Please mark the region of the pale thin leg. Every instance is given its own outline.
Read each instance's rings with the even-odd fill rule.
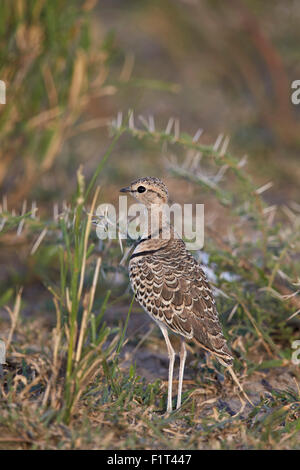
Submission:
[[[183,380],[185,363],[186,357],[187,355],[185,341],[184,339],[181,339],[180,361],[179,376],[178,386],[177,405],[177,409],[179,409],[181,405],[182,389]]]
[[[169,364],[168,385],[168,392],[167,409],[167,413],[171,413],[172,411],[172,393],[173,373],[174,369],[175,353],[168,336],[168,332],[166,327],[162,324],[159,324],[161,330],[165,340],[167,347],[169,360]]]

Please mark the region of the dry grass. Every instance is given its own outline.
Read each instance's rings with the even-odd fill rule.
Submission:
[[[0,20],[0,78],[9,84],[7,104],[0,109],[0,194],[0,331],[7,348],[6,364],[0,366],[0,449],[299,449],[300,420],[299,367],[291,362],[292,342],[299,339],[299,274],[299,202],[290,200],[286,194],[297,194],[297,166],[292,154],[297,154],[299,126],[287,103],[289,96],[288,78],[275,43],[285,47],[285,61],[296,71],[297,45],[286,48],[286,36],[299,28],[282,19],[278,1],[266,18],[280,18],[273,44],[249,8],[238,3],[234,17],[224,2],[172,2],[172,10],[157,2],[151,10],[144,1],[134,16],[135,2],[111,16],[119,20],[119,37],[110,32],[101,7],[99,23],[93,13],[97,2],[56,0],[48,2],[18,0],[4,3]],[[111,201],[118,192],[118,181],[144,173],[161,175],[162,167],[174,200],[206,203],[205,252],[194,253],[212,276],[220,316],[235,357],[235,372],[255,406],[245,405],[232,378],[213,360],[190,344],[184,384],[183,407],[168,417],[164,416],[167,394],[167,357],[163,339],[131,297],[125,260],[118,241],[99,242],[92,224],[94,209],[100,201]],[[195,126],[195,116],[202,119],[213,135],[235,123],[236,139],[243,151],[229,151],[229,138],[220,134],[215,140]],[[107,133],[91,132],[104,127],[116,108],[117,117]],[[247,165],[244,146],[250,148],[253,176]],[[190,126],[194,133],[183,132],[179,116]],[[124,120],[121,108],[137,108]],[[280,194],[278,181],[285,181],[285,197]],[[135,52],[121,49],[128,39]],[[156,123],[172,113],[164,128]],[[142,106],[149,113],[147,118],[139,115]],[[262,167],[264,156],[271,156]],[[133,245],[127,240],[125,250]],[[99,179],[102,188],[95,189]],[[107,142],[107,134],[115,136]]]
[[[149,129],[141,131],[132,125],[121,127],[115,139],[127,130],[139,138],[169,141],[169,145],[180,145],[209,160],[195,166],[195,159],[189,157],[180,165],[174,161],[168,164],[171,171],[208,190],[231,214],[231,230],[221,236],[210,229],[209,253],[211,257],[207,268],[213,267],[216,280],[218,307],[236,359],[235,369],[243,386],[255,406],[245,405],[235,384],[209,357],[200,357],[197,349],[190,347],[190,372],[184,384],[184,403],[182,409],[168,417],[162,415],[166,398],[166,383],[156,377],[157,371],[155,366],[147,381],[140,373],[143,355],[151,350],[151,341],[142,322],[133,333],[126,334],[133,304],[130,300],[126,270],[118,264],[122,256],[117,242],[108,241],[98,248],[94,245],[95,235],[91,228],[92,218],[100,190],[95,191],[90,207],[84,205],[95,183],[93,178],[86,191],[83,174],[78,170],[78,188],[74,202],[49,224],[52,228],[31,255],[39,258],[55,247],[50,265],[61,265],[54,282],[47,282],[54,307],[49,310],[56,316],[56,324],[50,328],[42,322],[40,312],[35,320],[22,318],[21,289],[17,293],[13,308],[8,308],[11,321],[4,321],[8,332],[8,360],[1,386],[1,425],[4,447],[21,448],[142,448],[193,449],[216,448],[298,448],[299,414],[299,372],[291,361],[291,341],[297,338],[298,322],[295,310],[298,306],[296,267],[293,254],[299,243],[298,217],[290,212],[283,226],[279,223],[283,215],[279,212],[271,219],[263,198],[263,190],[255,188],[243,166],[220,145],[203,146],[191,137],[157,131]],[[27,215],[11,217],[6,211],[6,237],[18,228],[21,220],[25,220],[23,229],[30,246],[36,229],[41,230],[44,221],[36,221]],[[243,191],[237,200],[225,180],[230,179],[230,185]],[[157,350],[150,354],[153,361],[164,345],[159,337]],[[125,304],[127,313],[121,322],[118,312]],[[164,364],[158,375],[166,377],[166,364]],[[101,161],[96,174],[104,167]],[[216,180],[215,171],[223,176]],[[118,275],[118,285],[112,285]]]

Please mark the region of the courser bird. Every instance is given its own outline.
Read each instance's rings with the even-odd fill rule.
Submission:
[[[172,412],[172,388],[175,353],[168,335],[168,330],[180,335],[181,341],[177,404],[177,409],[181,407],[182,395],[182,388],[186,355],[186,340],[193,340],[202,348],[211,353],[228,369],[241,390],[243,391],[232,369],[233,357],[223,334],[211,288],[203,270],[196,260],[187,250],[185,244],[162,214],[161,207],[168,203],[168,190],[166,186],[159,178],[151,177],[144,177],[134,181],[127,187],[121,189],[121,193],[128,193],[145,206],[148,219],[146,230],[137,244],[131,256],[129,263],[129,277],[136,299],[160,328],[166,343],[169,359],[167,413]],[[155,231],[153,221],[156,220]],[[164,233],[168,233],[167,239]]]

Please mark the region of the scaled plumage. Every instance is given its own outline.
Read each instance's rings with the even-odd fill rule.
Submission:
[[[137,300],[151,317],[160,327],[166,341],[170,360],[169,367],[168,412],[172,411],[172,387],[173,369],[175,353],[168,338],[167,328],[180,335],[183,341],[180,356],[180,366],[177,407],[181,407],[181,394],[184,366],[186,353],[184,340],[194,340],[203,348],[216,356],[223,365],[231,366],[233,359],[223,334],[211,288],[203,270],[194,258],[187,250],[184,242],[171,230],[169,239],[153,236],[150,226],[148,232],[139,242],[130,258],[129,267],[130,281]],[[120,191],[129,193],[151,210],[167,202],[168,198],[168,191],[164,183],[159,178],[147,177],[136,180],[129,186]]]
[[[232,357],[222,332],[212,292],[204,272],[194,258],[186,249],[184,242],[179,239],[171,239],[167,241],[158,239],[154,250],[152,240],[142,241],[139,245],[139,251],[134,253],[130,260],[129,267],[130,281],[138,301],[152,318],[156,321],[162,322],[174,332],[183,336],[189,340],[194,340],[205,349],[217,356],[226,365],[232,364]]]

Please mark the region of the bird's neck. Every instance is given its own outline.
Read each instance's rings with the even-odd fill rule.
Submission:
[[[167,239],[174,238],[174,227],[170,222],[170,218],[167,204],[159,205],[161,204],[152,204],[147,207],[145,205],[144,223],[145,221],[144,227],[142,227],[142,233],[141,231],[142,238],[152,238]]]

